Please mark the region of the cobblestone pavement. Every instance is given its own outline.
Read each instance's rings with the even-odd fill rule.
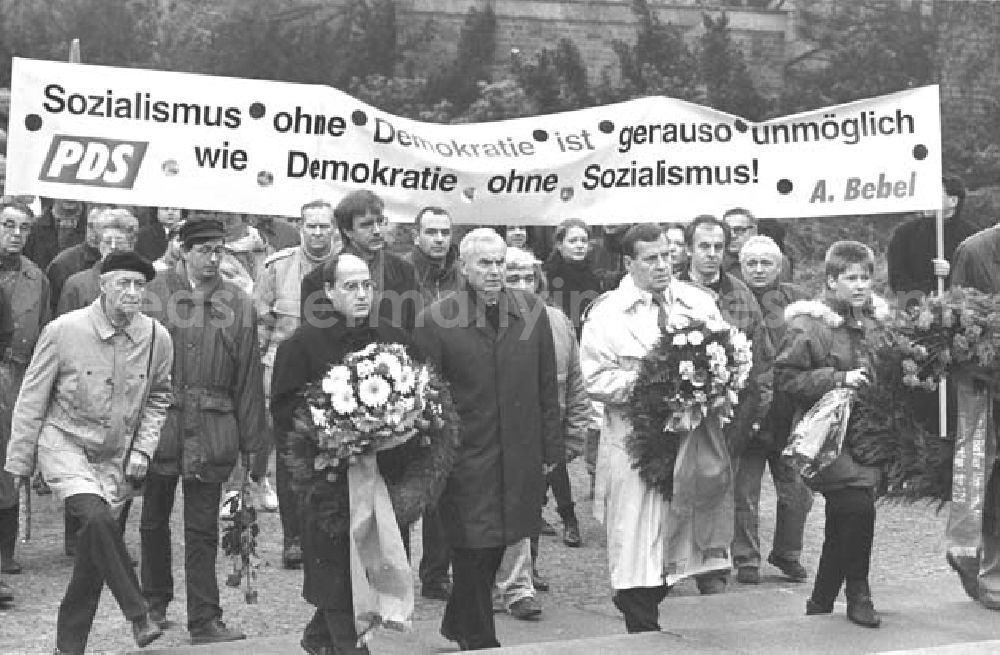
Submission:
[[[52,652],[54,645],[56,611],[71,570],[71,561],[63,555],[61,507],[50,497],[35,497],[34,538],[29,544],[19,545],[18,558],[26,570],[22,575],[3,577],[16,593],[14,608],[0,611],[0,653]],[[539,569],[550,582],[552,591],[538,595],[544,607],[589,607],[605,604],[611,612],[603,529],[592,517],[592,504],[586,498],[590,481],[578,460],[569,466],[584,540],[583,548],[573,549],[564,546],[559,537],[542,537]],[[300,595],[301,572],[280,569],[281,528],[275,513],[261,516],[259,604],[245,605],[241,591],[221,587],[224,620],[243,629],[251,638],[300,632],[311,611]],[[871,576],[877,601],[878,585],[923,578],[948,572],[943,556],[944,512],[937,514],[934,506],[879,506]],[[130,631],[109,593],[105,593],[90,638],[91,652],[124,650],[133,647]],[[173,520],[175,598],[168,615],[178,623],[157,643],[159,647],[186,644],[182,531],[179,501]],[[803,562],[811,572],[815,570],[822,541],[823,501],[818,495],[807,526]],[[765,481],[761,515],[762,549],[766,558],[774,523],[774,493],[769,481]],[[764,564],[762,586],[751,588],[757,592],[790,585],[774,567]],[[419,598],[414,619],[431,620],[440,617],[444,604]],[[126,538],[133,553],[139,555],[138,521],[140,504],[134,506]],[[693,583],[681,583],[674,595],[696,595]],[[544,512],[551,524],[560,527],[552,501]],[[230,564],[221,556],[218,568],[220,582],[224,580]],[[732,582],[727,593],[746,593],[751,589]],[[418,557],[420,539],[412,540]],[[669,612],[669,598],[662,608]]]

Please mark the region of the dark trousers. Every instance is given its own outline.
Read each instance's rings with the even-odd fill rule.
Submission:
[[[847,488],[840,490],[825,492],[826,506],[825,538],[813,588],[812,600],[822,607],[831,607],[838,595],[842,584],[846,581],[848,598],[860,592],[866,594],[875,520],[874,490],[867,488]]]
[[[81,526],[80,521],[69,511],[67,506],[64,510],[64,542],[66,551],[69,552],[76,546],[77,535]],[[124,535],[127,525],[129,515],[133,500],[131,499],[126,500],[119,514],[118,521],[120,532]]]
[[[222,616],[216,571],[219,537],[219,508],[222,484],[185,478],[182,482],[184,509],[185,574],[187,597],[187,625],[189,630],[194,630]],[[165,611],[173,596],[173,590],[170,521],[179,476],[165,476],[150,472],[147,476],[140,527],[142,549],[141,576],[143,593],[151,607]]]
[[[559,464],[546,476],[547,488],[551,489],[556,501],[557,511],[564,524],[568,523],[576,523],[576,519],[570,483],[568,473],[566,462],[564,462]]]
[[[799,562],[802,547],[804,527],[813,502],[812,492],[804,483],[796,470],[781,460],[778,449],[747,448],[735,462],[734,488],[735,504],[734,518],[733,561],[736,567],[759,567],[761,562],[759,531],[759,507],[761,486],[765,465],[769,468],[777,494],[777,512],[771,552],[778,560]]]
[[[19,507],[16,503],[13,507],[0,509],[0,564],[5,564],[13,559],[14,555],[18,532]]]
[[[282,525],[283,535],[285,545],[301,542],[301,513],[298,501],[298,495],[291,487],[291,474],[286,463],[287,449],[287,436],[284,431],[275,429],[271,431],[275,440],[275,473],[276,491],[278,498],[280,520]]]
[[[436,507],[428,507],[423,516],[422,535],[423,554],[419,567],[419,577],[423,585],[446,584],[449,580],[449,569],[451,565],[452,557],[451,549],[446,540],[443,526]]]
[[[502,560],[505,546],[486,548],[456,548],[452,549],[453,589],[446,606],[441,629],[442,633],[454,637],[463,649],[480,649],[500,646],[496,636],[492,604],[492,590],[496,575]]]
[[[148,610],[117,523],[113,516],[109,504],[97,494],[77,494],[66,499],[65,509],[79,521],[81,527],[77,533],[77,548],[72,576],[59,609],[57,621],[57,649],[67,653],[83,653],[85,648],[104,584],[108,586],[127,620],[140,619]]]
[[[658,606],[668,594],[669,588],[665,585],[654,587],[641,587],[621,589],[617,590],[613,597],[613,603],[623,613],[628,633],[634,633],[660,630],[658,619]]]
[[[318,650],[323,647],[332,647],[334,653],[338,655],[361,655],[369,653],[368,647],[364,646],[358,647],[356,643],[358,637],[354,623],[352,612],[343,610],[323,609],[318,608],[304,630],[303,641],[308,645]]]

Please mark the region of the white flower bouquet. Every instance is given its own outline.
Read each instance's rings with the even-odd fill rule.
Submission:
[[[399,446],[415,437],[421,440],[421,445],[429,445],[429,427],[440,427],[443,411],[439,396],[440,384],[432,384],[432,373],[427,365],[413,361],[402,345],[378,343],[347,355],[342,363],[334,365],[320,381],[307,386],[304,394],[316,431],[317,453],[313,462],[313,470],[324,473],[331,481],[361,457]]]

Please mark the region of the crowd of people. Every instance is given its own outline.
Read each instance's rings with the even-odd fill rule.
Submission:
[[[566,463],[581,456],[590,474],[595,516],[606,525],[609,579],[628,632],[658,630],[658,607],[677,582],[692,577],[703,595],[724,593],[730,583],[760,584],[759,503],[765,465],[777,490],[777,524],[767,561],[795,582],[811,577],[801,560],[803,534],[815,491],[826,498],[825,540],[806,614],[830,613],[843,585],[849,620],[872,628],[881,624],[867,581],[875,518],[875,471],[856,464],[847,452],[808,485],[780,456],[797,419],[828,390],[870,384],[871,354],[867,337],[885,304],[872,292],[877,258],[869,245],[839,241],[826,252],[821,289],[794,285],[782,227],[742,207],[681,222],[595,226],[570,218],[554,228],[457,226],[442,207],[424,207],[413,219],[412,244],[394,241],[379,196],[358,190],[334,203],[319,199],[303,205],[299,219],[101,205],[8,196],[0,202],[0,474],[0,571],[7,576],[21,572],[15,557],[19,493],[53,491],[65,504],[65,549],[75,565],[56,620],[56,653],[84,653],[103,585],[108,585],[142,648],[167,630],[174,591],[170,521],[179,483],[183,490],[186,626],[194,645],[244,639],[242,631],[223,622],[216,571],[221,519],[245,476],[254,481],[260,508],[280,513],[283,568],[303,571],[303,596],[317,610],[304,629],[301,645],[309,653],[363,653],[354,622],[347,539],[324,524],[323,503],[349,503],[346,483],[318,479],[309,494],[295,491],[285,453],[303,388],[348,354],[376,342],[398,342],[434,365],[450,386],[461,421],[461,443],[440,499],[422,509],[420,588],[423,597],[446,601],[440,633],[464,649],[497,647],[494,610],[531,620],[544,613],[536,592],[549,586],[539,572],[539,534],[556,532],[540,515],[551,489],[566,547],[583,545]],[[671,326],[690,319],[725,321],[744,332],[753,345],[753,368],[732,421],[709,420],[686,436],[691,455],[677,461],[704,496],[671,502],[641,479],[624,444],[631,427],[625,409],[642,358]],[[935,291],[939,279],[999,294],[1000,227],[977,233],[960,217],[965,191],[959,179],[944,178],[945,258],[936,258],[932,219],[918,216],[896,229],[888,250],[889,285],[909,298]],[[1000,539],[984,533],[982,552],[948,553],[968,593],[989,608],[1000,609]],[[133,496],[143,495],[138,558],[122,540]],[[0,609],[17,601],[9,577],[0,582]],[[398,475],[391,456],[378,457],[387,481]],[[407,551],[412,517],[398,518]]]

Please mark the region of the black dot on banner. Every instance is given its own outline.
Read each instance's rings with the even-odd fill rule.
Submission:
[[[614,123],[609,120],[604,120],[599,123],[598,128],[602,133],[609,134],[614,131]]]
[[[33,132],[41,129],[42,125],[42,121],[41,117],[37,114],[30,114],[25,117],[25,125],[26,129]]]
[[[263,117],[266,113],[266,109],[264,104],[260,102],[255,102],[250,105],[249,110],[249,115],[254,119],[259,119]]]
[[[547,141],[548,137],[548,133],[544,130],[540,129],[535,129],[532,134],[534,140],[538,142],[543,142]]]
[[[568,186],[560,188],[560,199],[565,202],[572,200],[575,192],[573,187]]]
[[[912,153],[914,158],[918,160],[922,160],[926,158],[928,154],[928,150],[926,146],[922,144],[917,144],[913,149]]]
[[[738,119],[734,123],[734,128],[737,132],[744,133],[748,131],[748,126],[745,121]]]
[[[474,187],[467,187],[461,191],[462,200],[470,203],[474,201],[476,191]]]
[[[259,186],[264,187],[268,187],[272,185],[274,181],[274,177],[272,173],[268,171],[260,171],[257,176],[257,182]]]
[[[161,167],[162,172],[167,176],[171,177],[176,176],[179,172],[179,165],[177,161],[173,159],[169,159],[164,161]]]
[[[778,192],[783,195],[789,194],[793,189],[793,184],[790,180],[786,179],[782,179],[777,182],[776,188]]]
[[[361,110],[355,110],[351,116],[352,123],[357,126],[364,126],[367,122],[368,118],[365,112]]]

